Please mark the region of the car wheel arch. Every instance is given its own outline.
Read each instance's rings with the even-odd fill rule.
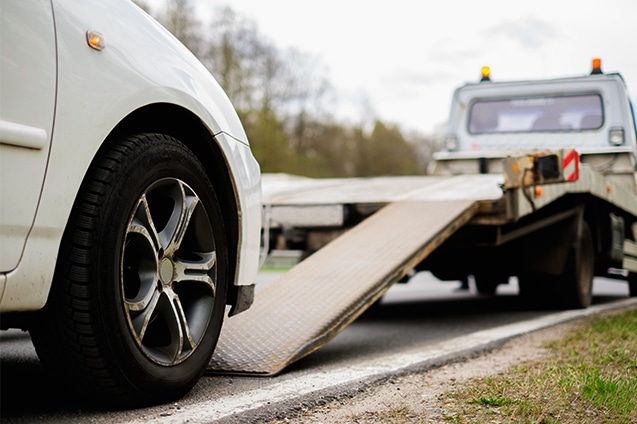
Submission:
[[[177,139],[187,146],[200,160],[219,198],[226,228],[226,233],[230,258],[237,257],[239,248],[238,243],[240,236],[240,224],[238,220],[238,204],[235,184],[230,174],[229,167],[224,153],[219,143],[199,117],[187,109],[173,104],[163,103],[157,103],[142,107],[130,113],[115,126],[100,148],[105,148],[113,140],[118,140],[123,136],[142,133],[158,133],[171,136]],[[228,289],[228,303],[234,305],[236,298],[235,288],[231,285]],[[235,261],[230,261],[230,281],[234,281],[237,273],[237,265]]]

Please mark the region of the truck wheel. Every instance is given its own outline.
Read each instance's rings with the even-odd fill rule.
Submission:
[[[629,296],[632,297],[637,297],[637,273],[629,272],[628,278],[629,292]]]
[[[502,284],[508,284],[508,276],[497,275],[489,274],[475,274],[474,277],[476,288],[479,294],[491,296],[495,295],[498,286]]]
[[[553,286],[548,282],[554,277],[538,273],[527,273],[529,274],[518,275],[519,295],[528,306],[544,308],[545,307],[550,307],[549,296],[548,294]]]
[[[188,148],[174,138],[156,134],[144,134],[124,139],[99,154],[89,170],[78,195],[63,239],[52,290],[46,306],[31,329],[33,342],[43,363],[58,372],[60,377],[101,403],[134,406],[173,400],[188,392],[199,379],[215,348],[225,311],[228,257],[222,213],[212,185],[198,160]]]
[[[584,221],[582,224],[582,232],[576,245],[569,253],[565,270],[563,274],[558,278],[560,307],[568,308],[586,308],[592,303],[592,284],[594,273],[594,253],[593,242],[591,232],[588,224]]]

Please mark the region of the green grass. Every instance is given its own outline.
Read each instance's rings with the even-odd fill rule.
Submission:
[[[584,321],[578,328],[561,340],[548,344],[551,354],[545,361],[524,363],[498,376],[474,380],[457,392],[445,394],[447,412],[455,418],[449,421],[462,423],[501,422],[529,423],[637,423],[637,310],[632,310],[620,314],[594,318]]]
[[[292,265],[288,266],[278,266],[264,265],[264,266],[260,268],[259,272],[266,273],[272,273],[285,272],[289,271],[292,267]]]
[[[630,311],[583,320],[568,334],[560,340],[546,344],[550,355],[541,361],[525,362],[497,375],[472,380],[437,397],[436,420],[462,424],[487,423],[570,424],[602,423],[637,424],[637,310]],[[415,412],[417,405],[402,405],[347,418],[350,423],[408,423],[412,424],[429,423],[431,418]]]
[[[487,397],[483,396],[477,399],[472,399],[469,403],[478,405],[486,407],[499,407],[507,405],[514,403],[513,399],[500,395],[491,396]]]

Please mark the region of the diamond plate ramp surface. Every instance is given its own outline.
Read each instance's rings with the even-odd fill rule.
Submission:
[[[457,229],[468,221],[476,211],[478,205],[472,200],[451,201],[409,201],[390,204],[321,249],[284,274],[280,278],[257,293],[253,306],[248,310],[225,321],[217,347],[207,369],[208,372],[262,375],[273,375],[283,370],[286,366],[323,346],[354,320],[395,282],[429,254]]]

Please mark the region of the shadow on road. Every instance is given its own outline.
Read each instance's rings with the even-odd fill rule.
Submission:
[[[393,353],[416,346],[430,345],[477,331],[531,319],[553,312],[528,306],[513,292],[515,287],[507,288],[508,292],[492,297],[486,297],[467,292],[454,292],[453,286],[446,286],[443,291],[435,286],[433,291],[427,291],[432,285],[423,285],[428,288],[420,294],[413,292],[400,292],[414,288],[399,288],[362,316],[324,347],[289,367],[283,374],[323,369],[328,372],[341,366],[350,366],[357,361]],[[83,402],[73,397],[71,388],[63,387],[40,365],[27,333],[12,330],[0,333],[0,418],[3,423],[28,423],[37,421],[64,422],[109,421],[108,412],[90,408]],[[602,304],[624,299],[626,295],[615,293],[612,285],[610,291],[598,291],[594,298],[594,304]]]
[[[73,394],[73,388],[64,386],[41,365],[33,348],[28,333],[11,330],[3,333],[0,339],[0,418],[2,422],[27,423],[45,421],[52,422],[50,414],[54,411],[57,421],[64,422],[67,414],[73,415],[90,412],[100,413],[100,410],[87,408],[85,401],[78,400]]]
[[[557,309],[545,309],[530,305],[516,295],[510,294],[490,297],[452,293],[447,298],[425,299],[414,301],[394,301],[375,305],[324,347],[287,368],[286,373],[313,368],[317,369],[335,367],[354,361],[373,359],[375,355],[397,353],[416,346],[431,345],[478,331],[537,318],[560,310]],[[625,299],[622,295],[604,295],[594,296],[593,304],[598,305]]]

